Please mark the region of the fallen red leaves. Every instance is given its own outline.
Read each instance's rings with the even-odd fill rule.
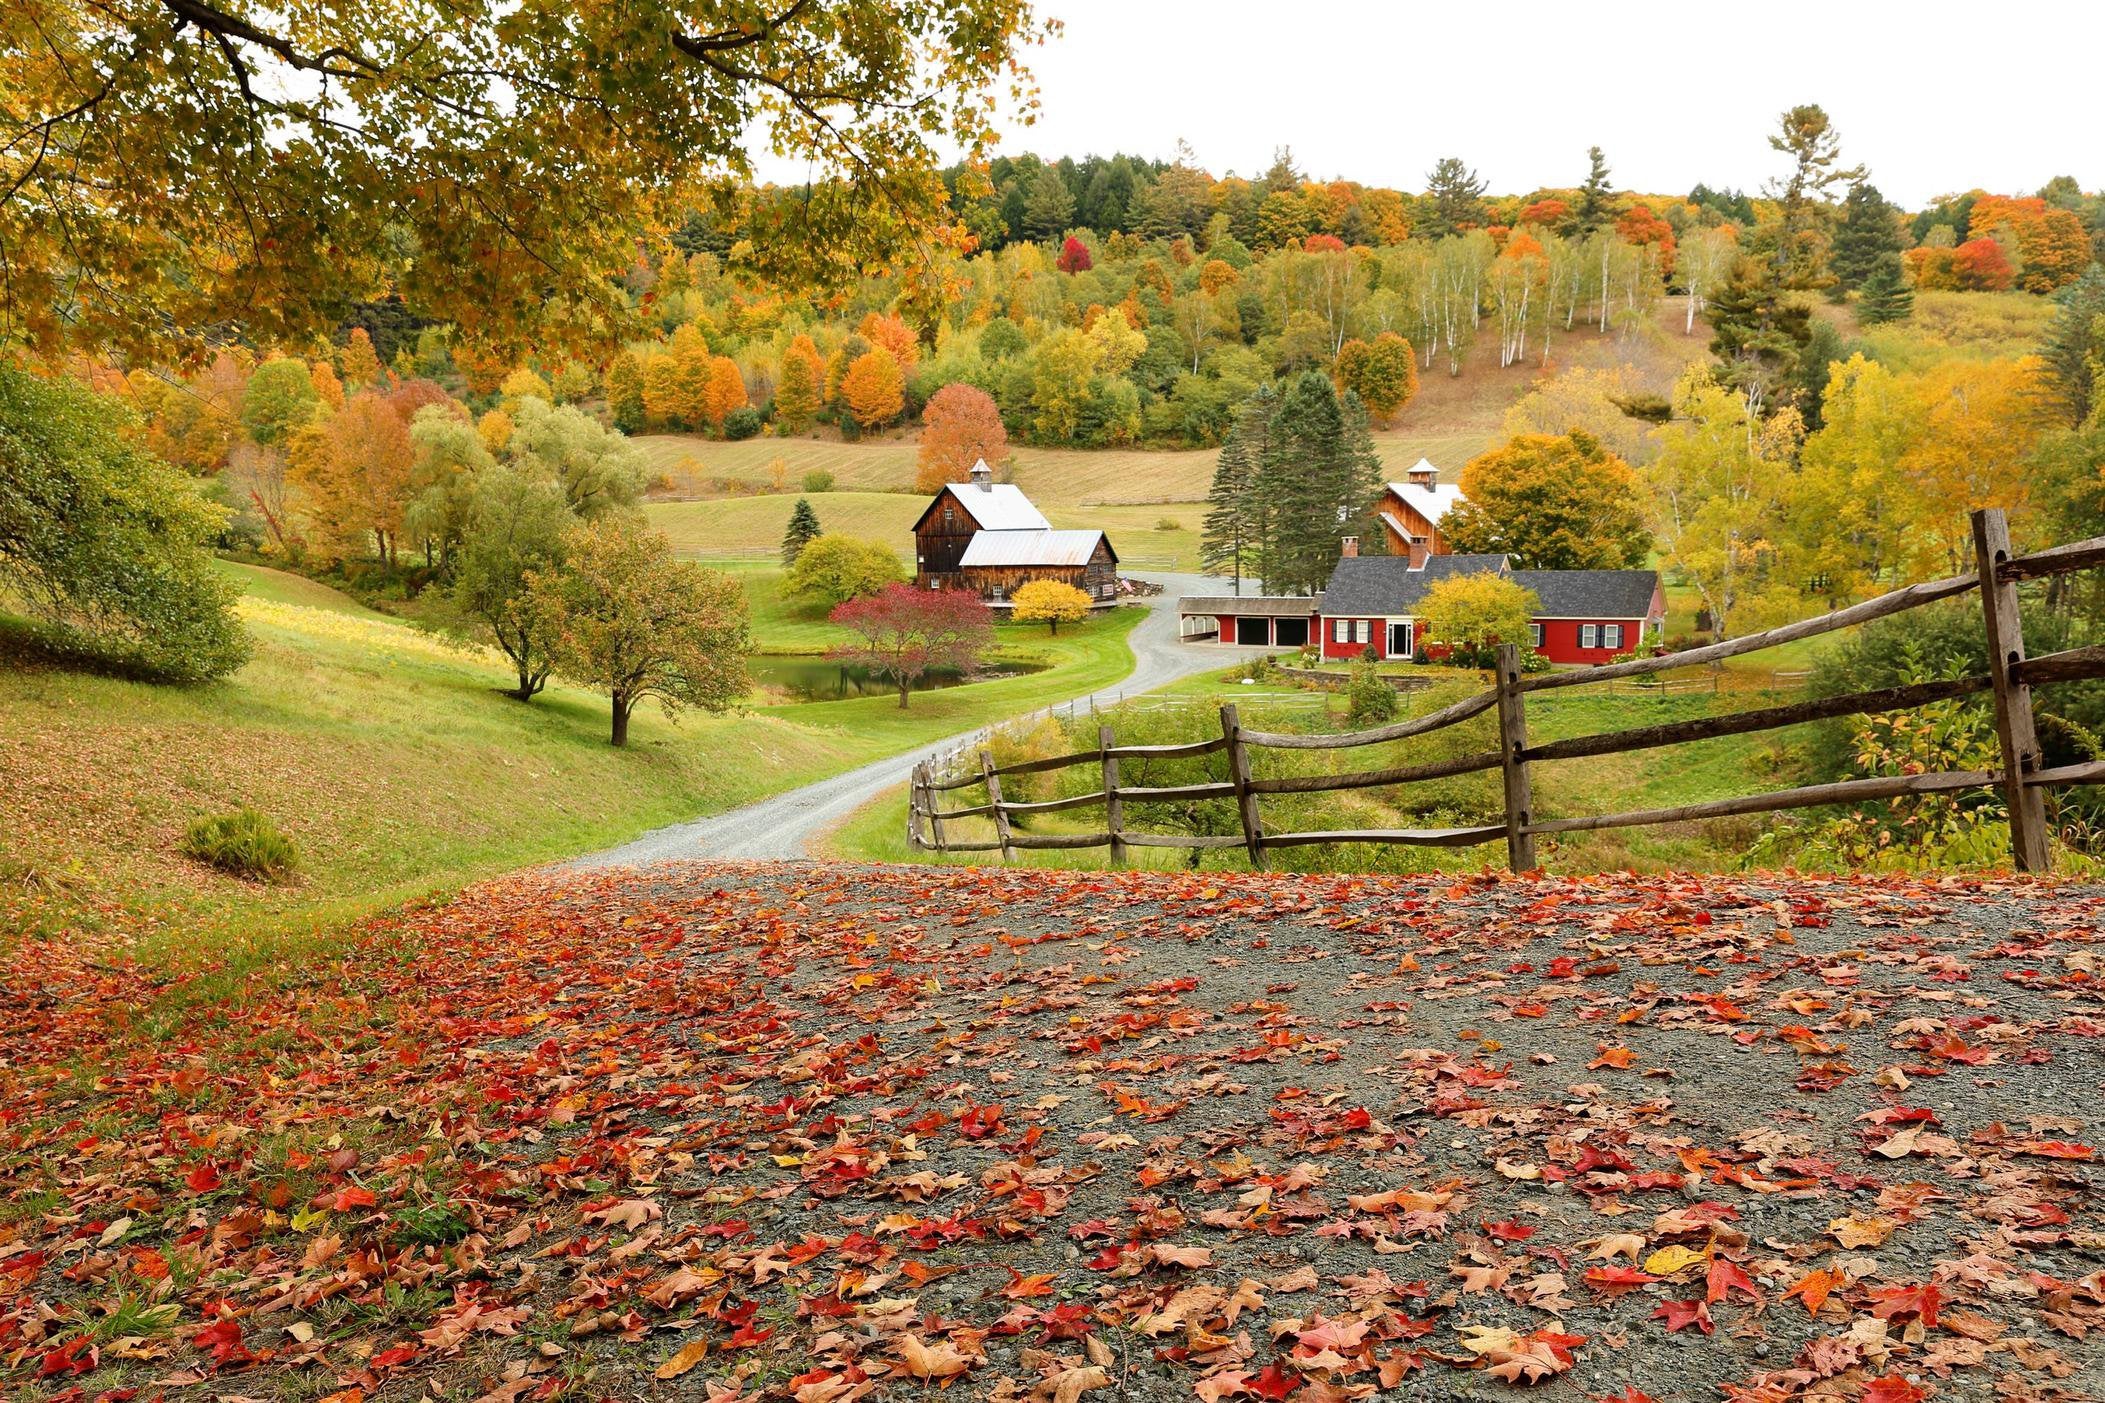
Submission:
[[[2091,1183],[2104,1016],[2095,892],[2012,883],[1642,879],[1519,882],[722,867],[492,883],[444,909],[371,925],[331,967],[199,985],[57,944],[23,950],[0,995],[0,1378],[79,1400],[204,1385],[216,1394],[370,1397],[442,1390],[505,1403],[577,1393],[632,1396],[672,1380],[704,1397],[824,1403],[945,1388],[956,1397],[1074,1403],[1091,1395],[1326,1403],[1391,1390],[1434,1397],[1445,1375],[1584,1398],[1911,1403],[1938,1395],[2049,1399],[2101,1392],[2105,1235]]]

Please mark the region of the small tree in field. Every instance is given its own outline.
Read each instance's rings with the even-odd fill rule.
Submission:
[[[546,626],[558,672],[606,691],[611,699],[611,744],[625,746],[630,718],[638,701],[655,695],[671,716],[690,704],[714,712],[724,711],[748,691],[745,659],[749,649],[746,600],[734,578],[675,558],[664,534],[643,530],[624,514],[579,524],[565,535],[563,567],[533,574],[530,587],[534,611]]]
[[[912,685],[936,669],[971,670],[994,638],[987,610],[978,597],[965,591],[921,590],[899,582],[872,596],[850,600],[834,609],[829,618],[850,633],[854,641],[833,650],[829,656],[888,679],[898,687],[900,708],[908,708]]]
[[[1425,642],[1449,646],[1451,659],[1461,666],[1488,666],[1497,644],[1508,642],[1525,645],[1531,637],[1530,623],[1540,606],[1536,593],[1508,579],[1485,573],[1451,577],[1437,582],[1427,590],[1416,611]]]
[[[1091,607],[1091,599],[1085,592],[1065,582],[1049,579],[1036,579],[1023,585],[1014,592],[1012,617],[1019,622],[1048,621],[1051,634],[1056,634],[1061,622],[1075,622],[1087,616]]]
[[[836,533],[828,533],[804,544],[790,569],[783,588],[790,596],[830,607],[858,597],[872,594],[901,579],[902,569],[897,553],[883,543]]]
[[[821,528],[817,517],[807,498],[799,497],[786,526],[782,549],[782,561],[785,568],[794,566],[805,547],[820,536]]]

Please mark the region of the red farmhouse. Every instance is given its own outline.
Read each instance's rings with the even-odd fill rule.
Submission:
[[[1431,586],[1441,580],[1475,574],[1501,575],[1533,591],[1541,602],[1532,622],[1532,647],[1554,664],[1599,664],[1659,638],[1665,607],[1657,573],[1644,570],[1514,571],[1504,555],[1433,555],[1414,567],[1408,557],[1347,557],[1340,560],[1324,593],[1311,597],[1251,596],[1188,597],[1179,602],[1187,640],[1212,636],[1227,644],[1300,647],[1316,642],[1323,658],[1346,660],[1372,655],[1384,659],[1410,659],[1426,646],[1437,656],[1440,641],[1424,637],[1416,609]]]

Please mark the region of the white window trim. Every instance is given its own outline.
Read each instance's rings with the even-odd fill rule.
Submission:
[[[1530,626],[1531,631],[1532,647],[1539,650],[1545,646],[1546,638],[1546,630],[1544,624],[1539,621],[1531,621]]]
[[[1349,620],[1342,618],[1333,620],[1332,642],[1342,644],[1349,644],[1351,629]]]
[[[1579,644],[1581,648],[1591,649],[1599,646],[1599,625],[1592,623],[1582,623],[1579,630]]]
[[[1620,650],[1624,645],[1624,638],[1625,626],[1619,623],[1602,625],[1602,646],[1615,650]]]
[[[1365,645],[1371,641],[1371,628],[1370,621],[1364,619],[1354,620],[1354,637],[1352,641],[1359,645]]]

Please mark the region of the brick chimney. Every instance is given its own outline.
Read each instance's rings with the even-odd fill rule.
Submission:
[[[992,470],[982,458],[975,462],[969,474],[970,482],[980,490],[990,492],[993,484]]]
[[[1423,569],[1431,553],[1430,543],[1426,538],[1413,536],[1407,541],[1408,569],[1415,571]]]
[[[1341,541],[1341,558],[1356,558],[1359,553],[1358,537],[1349,535],[1343,537]]]

